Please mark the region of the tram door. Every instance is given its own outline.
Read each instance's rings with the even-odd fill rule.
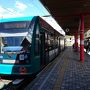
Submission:
[[[45,61],[45,34],[46,33],[42,32],[40,34],[41,45],[40,46],[40,52],[41,56],[40,54],[41,58],[41,67],[43,68],[44,67],[46,62]]]
[[[41,56],[40,54],[41,58],[41,64],[42,68],[49,63],[49,55],[48,42],[48,34],[47,31],[46,33],[44,29],[43,32],[40,33],[41,44],[40,48],[41,46],[40,51]]]

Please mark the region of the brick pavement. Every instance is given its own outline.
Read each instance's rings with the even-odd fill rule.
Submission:
[[[71,48],[69,48],[70,52],[69,54],[68,52],[68,57],[69,63],[64,75],[64,78],[62,83],[61,90],[90,90],[90,56],[86,54],[85,55],[85,62],[83,63],[80,62],[79,57],[79,53],[75,52],[73,52]]]

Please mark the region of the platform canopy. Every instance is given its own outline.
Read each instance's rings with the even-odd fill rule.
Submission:
[[[66,31],[66,34],[71,35],[72,35],[77,31],[79,30],[80,16],[80,15],[84,15],[85,20],[84,24],[85,24],[84,28],[85,26],[85,31],[89,30],[90,28],[90,0],[40,0],[42,3],[52,15],[56,20],[62,28],[62,29]]]

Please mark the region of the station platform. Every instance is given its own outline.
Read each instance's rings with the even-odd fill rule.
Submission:
[[[65,51],[64,51],[53,61],[40,72],[35,79],[35,80],[30,83],[25,89],[26,90],[90,90],[90,55],[89,55],[85,53],[85,61],[83,64],[80,60],[79,56],[79,52],[74,52],[72,48],[73,47],[67,47]]]

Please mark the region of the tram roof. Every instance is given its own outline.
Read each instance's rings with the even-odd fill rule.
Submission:
[[[20,17],[10,18],[6,18],[0,19],[0,23],[4,22],[8,22],[17,21],[22,21],[29,20],[33,20],[31,19],[35,16],[32,16],[28,17]]]
[[[0,23],[7,22],[22,21],[26,21],[24,20],[29,21],[30,21],[34,18],[32,17],[37,17],[39,16],[31,16],[29,17],[20,17],[8,18],[4,18],[0,20]],[[41,18],[47,23],[51,26],[49,27],[52,27],[54,29],[62,35],[64,35],[65,37],[65,33],[62,29],[58,24],[56,24],[55,20],[49,20],[44,17],[40,17]]]

